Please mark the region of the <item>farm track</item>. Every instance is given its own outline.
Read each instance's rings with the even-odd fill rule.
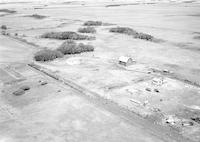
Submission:
[[[34,44],[35,43],[27,42],[27,41],[17,37],[12,36],[8,35],[10,36],[5,36],[11,39],[11,40],[15,40],[14,41],[19,43],[25,46],[29,46],[31,48],[39,50],[43,49],[43,48],[39,46]]]

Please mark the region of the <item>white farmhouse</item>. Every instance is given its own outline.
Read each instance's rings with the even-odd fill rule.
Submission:
[[[132,58],[124,56],[120,56],[119,59],[119,64],[126,66],[130,65],[134,62],[135,62]]]

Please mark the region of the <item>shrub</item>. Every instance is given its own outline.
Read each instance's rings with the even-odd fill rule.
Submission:
[[[78,34],[75,32],[68,31],[66,32],[53,32],[45,33],[40,37],[45,38],[51,38],[64,40],[68,39],[75,40],[94,40],[95,38],[96,37],[84,35]]]
[[[25,91],[30,90],[30,87],[26,85],[22,86],[21,85],[20,89]]]
[[[114,4],[110,5],[106,5],[105,7],[113,7],[122,6],[119,4]]]
[[[148,34],[143,33],[139,33],[135,35],[134,38],[137,38],[151,41],[155,38],[154,37]]]
[[[81,43],[79,44],[78,45],[78,49],[82,50],[80,51],[83,52],[89,52],[94,51],[94,47],[91,45],[89,45]]]
[[[196,39],[200,40],[200,36],[194,36],[194,39]]]
[[[76,49],[77,44],[72,40],[68,40],[62,44],[57,50],[64,54],[64,55],[67,54],[74,54],[79,53],[81,52]]]
[[[63,53],[64,54],[80,54],[78,53],[93,51],[94,49],[94,47],[90,45],[85,45],[82,43],[81,43],[77,45],[74,41],[70,40],[69,40],[65,42],[57,49],[57,50]]]
[[[1,29],[6,30],[7,28],[7,26],[6,25],[2,25],[1,28]]]
[[[154,37],[148,34],[142,33],[140,33],[130,28],[126,27],[114,27],[116,28],[111,28],[109,31],[111,32],[124,34],[133,36],[135,38],[143,39],[144,40],[153,41],[154,39]]]
[[[0,9],[0,12],[3,12],[13,14],[11,13],[16,13],[16,11],[7,9]]]
[[[134,35],[138,33],[139,32],[137,32],[134,30],[130,28],[126,27],[114,27],[116,28],[112,28],[109,30],[110,32],[119,33],[130,35]]]
[[[87,21],[82,25],[87,26],[101,26],[103,23],[100,21]]]
[[[63,54],[60,52],[56,50],[52,50],[44,49],[46,50],[42,50],[37,52],[34,57],[36,61],[47,61],[54,60],[54,59],[63,57]]]
[[[84,28],[80,28],[79,27],[78,32],[83,33],[96,33],[96,31],[94,27],[88,27]]]
[[[43,19],[47,17],[47,16],[40,15],[36,14],[32,14],[34,15],[29,15],[24,17],[32,17],[36,19]]]
[[[23,95],[25,92],[24,90],[20,89],[17,90],[12,93],[17,96]]]

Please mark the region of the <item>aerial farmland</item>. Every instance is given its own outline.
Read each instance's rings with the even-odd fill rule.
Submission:
[[[65,0],[50,0],[46,1],[38,0],[33,1],[23,0],[0,0],[0,142],[130,142],[199,142],[200,138],[200,12],[200,1],[178,0],[77,0],[73,1]]]

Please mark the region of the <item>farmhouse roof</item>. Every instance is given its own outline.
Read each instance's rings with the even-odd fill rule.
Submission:
[[[119,61],[124,62],[128,62],[129,59],[133,60],[132,59],[132,58],[124,56],[120,56],[119,59]]]

